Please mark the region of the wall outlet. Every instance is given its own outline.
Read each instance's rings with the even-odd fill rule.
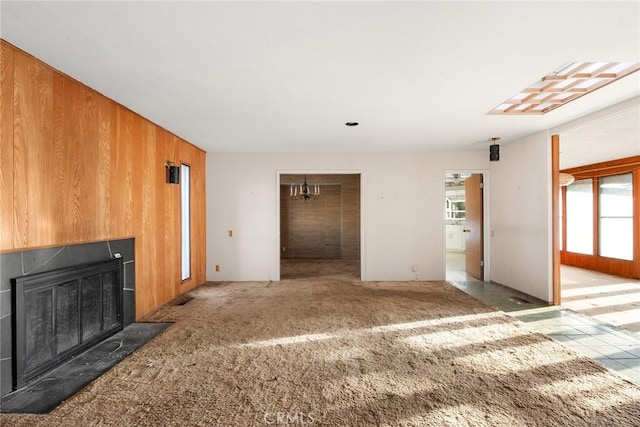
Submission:
[[[218,272],[220,271],[220,265],[215,265],[215,271]]]
[[[228,237],[233,237],[233,232],[232,230],[228,230]]]
[[[282,252],[286,252],[286,247],[282,247]]]
[[[417,267],[416,265],[412,265],[411,270],[413,272],[417,272]]]

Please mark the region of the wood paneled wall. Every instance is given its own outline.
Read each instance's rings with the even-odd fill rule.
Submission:
[[[293,200],[289,199],[290,183],[303,183],[305,176],[292,174],[281,176],[280,214],[281,258],[360,259],[360,174],[316,174],[307,176],[307,180],[310,185],[321,184],[321,197],[317,200]]]
[[[0,160],[0,251],[10,251],[130,237],[134,237],[136,250],[136,319],[141,317],[184,292],[204,282],[206,277],[205,220],[205,152],[133,112],[1,40],[2,55],[0,116],[2,121]],[[184,282],[180,281],[180,186],[165,183],[165,161],[189,164],[191,169],[192,278]]]

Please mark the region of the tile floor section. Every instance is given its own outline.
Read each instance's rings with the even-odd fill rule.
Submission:
[[[577,352],[595,360],[640,386],[640,334],[631,333],[561,306],[549,306],[545,302],[501,285],[473,280],[454,280],[448,275],[448,280],[459,289],[495,308],[528,324],[536,330],[567,346]]]

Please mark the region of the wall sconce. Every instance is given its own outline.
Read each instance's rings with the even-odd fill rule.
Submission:
[[[180,166],[175,166],[174,162],[166,161],[165,165],[166,171],[166,182],[170,184],[179,184],[180,172]]]

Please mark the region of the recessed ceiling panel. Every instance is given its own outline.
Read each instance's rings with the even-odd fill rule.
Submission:
[[[640,70],[640,63],[626,62],[575,62],[563,67],[558,71],[552,72],[502,103],[487,114],[522,114],[537,115],[544,114],[632,73]]]

